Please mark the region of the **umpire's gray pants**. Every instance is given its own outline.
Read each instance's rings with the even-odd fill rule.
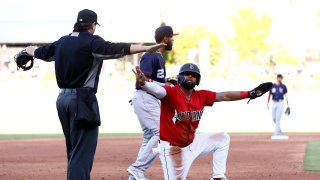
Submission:
[[[87,127],[83,125],[78,124],[75,122],[75,118],[77,107],[77,97],[75,89],[74,91],[67,91],[59,94],[56,103],[58,114],[62,127],[65,138],[67,153],[68,164],[67,165],[67,180],[90,180],[90,174],[92,167],[97,144],[98,134],[98,126]]]
[[[141,146],[136,160],[131,166],[143,172],[150,167],[153,161],[157,156],[158,154],[153,152],[151,149],[157,147],[159,141],[160,111],[160,101],[155,97],[149,94],[142,90],[137,90],[133,96],[132,102],[135,114],[136,114],[139,120],[141,127],[143,131],[143,142]]]
[[[284,107],[284,103],[283,100],[279,100],[281,101],[273,101],[272,110],[272,115],[273,121],[275,124],[275,128],[274,135],[281,135],[282,133],[281,127],[280,126],[280,122],[282,115]]]

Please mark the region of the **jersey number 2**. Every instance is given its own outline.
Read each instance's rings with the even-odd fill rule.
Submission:
[[[157,78],[164,78],[164,69],[158,69],[157,74]]]

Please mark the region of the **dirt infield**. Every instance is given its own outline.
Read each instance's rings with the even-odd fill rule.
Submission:
[[[250,134],[246,135],[232,134],[230,151],[228,159],[227,174],[229,180],[319,180],[320,178],[320,172],[304,172],[303,167],[303,161],[307,141],[320,139],[320,134],[290,134],[290,140],[270,140],[270,134]],[[64,139],[60,138],[51,138],[47,139],[32,139],[0,140],[0,180],[61,180],[66,179],[66,159]],[[134,137],[100,137],[97,149],[92,175],[92,180],[118,180],[127,179],[128,176],[126,170],[127,166],[134,161],[140,144],[143,139],[139,136]],[[189,179],[204,180],[208,180],[211,173],[211,163],[212,155],[206,155],[196,160],[193,165],[189,174]],[[163,179],[161,164],[158,158],[146,174],[151,180]]]

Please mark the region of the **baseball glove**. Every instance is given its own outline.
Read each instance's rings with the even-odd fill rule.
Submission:
[[[176,77],[170,77],[166,79],[166,82],[171,83],[173,85],[177,85],[178,83],[178,81]]]
[[[17,70],[21,69],[20,68],[24,70],[25,71],[31,69],[33,67],[34,57],[30,55],[25,51],[27,50],[23,50],[21,51],[17,54],[14,57],[14,59],[17,65]],[[27,65],[30,60],[31,62],[27,67]]]
[[[271,90],[273,83],[271,82],[265,82],[267,83],[263,83],[261,84],[257,87],[250,91],[249,92],[249,99],[247,103],[251,102],[249,101],[251,100],[261,96],[267,92]]]
[[[291,111],[290,107],[287,107],[284,113],[286,115],[290,115]]]

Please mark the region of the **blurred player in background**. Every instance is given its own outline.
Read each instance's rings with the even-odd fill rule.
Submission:
[[[288,108],[289,106],[287,92],[288,91],[286,85],[282,84],[283,78],[282,74],[278,74],[277,77],[276,81],[273,85],[272,88],[269,93],[267,104],[267,109],[269,109],[269,103],[272,95],[272,117],[273,121],[275,124],[275,130],[273,135],[276,136],[281,136],[282,134],[282,129],[281,131],[280,123],[284,108],[284,97],[286,100],[286,104]]]
[[[150,167],[153,161],[158,155],[151,150],[157,146],[159,140],[159,136],[160,106],[160,102],[154,95],[150,94],[145,91],[141,90],[141,87],[136,83],[136,90],[134,94],[132,99],[132,103],[134,111],[138,118],[143,132],[143,141],[139,151],[137,157],[136,161],[128,167],[127,171],[129,172],[129,180],[144,180],[146,179],[144,175],[145,171]],[[160,85],[164,85],[167,83],[166,76],[165,60],[163,57],[163,52],[172,50],[173,42],[174,41],[173,36],[178,35],[173,33],[172,27],[168,26],[161,26],[155,30],[155,39],[157,44],[162,43],[166,44],[166,46],[159,49],[158,52],[152,53],[145,53],[142,57],[140,62],[140,66],[141,70],[145,75],[147,77],[148,81],[156,83]]]

